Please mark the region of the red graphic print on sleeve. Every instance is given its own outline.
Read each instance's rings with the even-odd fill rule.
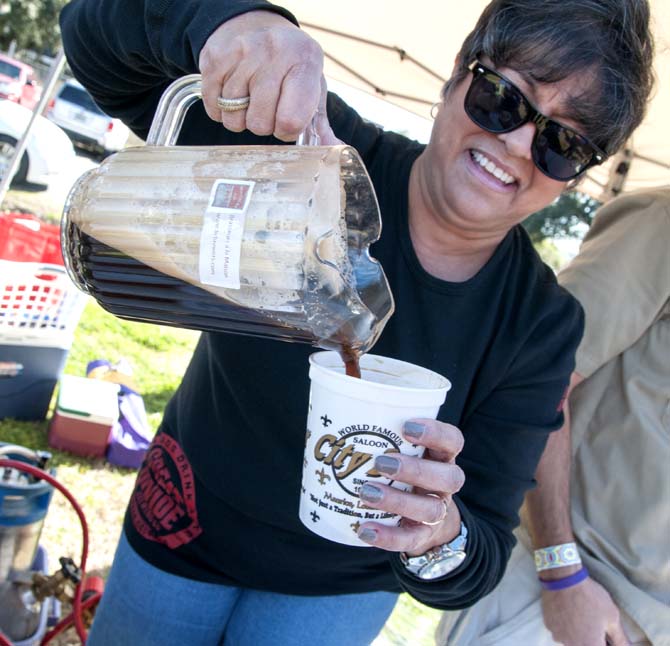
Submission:
[[[135,528],[145,539],[161,543],[173,550],[192,541],[203,532],[199,524],[196,506],[194,476],[189,462],[178,443],[171,437],[163,433],[156,437],[149,450],[138,476],[130,504],[131,519]]]

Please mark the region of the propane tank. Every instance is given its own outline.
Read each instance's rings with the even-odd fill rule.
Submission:
[[[44,623],[44,605],[37,602],[31,592],[32,573],[38,560],[39,540],[44,520],[54,488],[46,482],[16,469],[4,467],[0,469],[0,629],[7,637],[16,642],[33,637],[41,630]],[[13,459],[43,469],[51,456],[47,453],[34,451],[18,446],[0,443],[0,459]]]

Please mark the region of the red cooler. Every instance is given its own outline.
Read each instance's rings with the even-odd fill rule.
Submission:
[[[109,441],[113,425],[118,418],[118,385],[113,383],[100,380],[67,375],[63,375],[60,382],[57,405],[49,427],[49,444],[53,447],[86,457],[104,457]]]

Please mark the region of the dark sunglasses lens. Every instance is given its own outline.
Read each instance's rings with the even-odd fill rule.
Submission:
[[[505,133],[516,129],[527,123],[531,116],[533,109],[524,96],[515,86],[495,73],[482,67],[476,67],[473,73],[473,79],[465,97],[464,108],[469,117],[481,128],[493,133]],[[595,154],[594,148],[584,137],[556,122],[535,118],[537,131],[532,148],[533,160],[540,170],[551,178],[561,181],[566,181],[576,177],[589,167]]]
[[[529,112],[528,106],[523,96],[503,79],[488,71],[476,72],[465,99],[465,109],[470,118],[478,125],[487,131],[502,133],[518,127],[527,120]]]
[[[532,149],[533,158],[538,167],[551,178],[563,181],[575,178],[587,168],[593,157],[594,151],[590,144],[577,133],[566,128],[555,122],[549,122],[542,130],[538,129]]]

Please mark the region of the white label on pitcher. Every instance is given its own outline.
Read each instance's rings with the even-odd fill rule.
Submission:
[[[209,204],[204,216],[200,245],[199,269],[200,281],[205,284],[234,289],[240,289],[240,257],[246,212],[253,192],[254,181],[220,179],[215,181],[210,194]]]

